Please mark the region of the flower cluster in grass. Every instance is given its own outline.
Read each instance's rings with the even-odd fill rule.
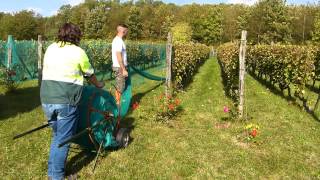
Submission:
[[[155,120],[158,121],[162,122],[166,122],[175,117],[177,113],[181,110],[181,100],[177,98],[175,98],[171,96],[166,96],[163,94],[161,94],[161,95],[155,98],[155,105],[156,111]]]
[[[257,131],[261,128],[258,125],[254,124],[251,123],[251,124],[246,125],[244,129],[245,131],[245,135],[246,133],[245,139],[248,141],[250,141],[254,139],[258,136],[259,132]]]
[[[12,92],[16,90],[18,86],[18,85],[14,80],[15,75],[16,77],[16,72],[13,70],[8,69],[3,67],[0,67],[0,85],[4,86],[7,91],[8,92]]]

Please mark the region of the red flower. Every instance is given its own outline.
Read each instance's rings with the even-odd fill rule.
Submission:
[[[254,128],[250,134],[252,137],[256,137],[257,133],[257,130],[255,129]]]
[[[171,111],[174,110],[175,106],[174,108],[174,104],[169,104],[168,107]]]
[[[132,108],[134,110],[136,110],[139,106],[138,102],[134,102],[136,103],[133,103]]]
[[[180,100],[179,99],[175,99],[175,104],[178,105],[180,104]]]

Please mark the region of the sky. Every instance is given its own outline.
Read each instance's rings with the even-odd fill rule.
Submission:
[[[56,14],[58,9],[63,5],[65,4],[76,5],[84,1],[85,0],[0,0],[0,11],[3,12],[16,12],[24,9],[31,10],[35,11],[43,16],[50,16]],[[163,2],[168,3],[174,3],[178,5],[189,4],[193,3],[204,4],[230,3],[237,4],[241,3],[244,4],[250,5],[254,4],[257,0],[162,0]],[[319,3],[320,0],[287,0],[288,5],[289,4],[312,4]]]

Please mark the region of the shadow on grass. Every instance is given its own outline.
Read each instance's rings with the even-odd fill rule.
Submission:
[[[20,113],[28,112],[31,111],[41,105],[40,100],[39,87],[27,87],[29,88],[24,88],[18,89],[14,92],[10,93],[7,93],[3,95],[0,95],[0,121],[14,116]]]
[[[288,101],[296,102],[297,99],[293,97],[287,96],[282,91],[278,89],[270,83],[268,81],[264,80],[263,80],[258,77],[253,73],[250,73],[251,77],[252,77],[266,88],[267,88],[274,94],[279,96]],[[314,111],[313,112],[309,106],[308,108],[306,101],[302,101],[303,105],[302,106],[304,110],[313,117],[316,121],[320,122],[320,118],[316,115]],[[294,103],[294,105],[301,107],[298,103]]]
[[[252,77],[266,88],[268,88],[272,93],[281,97],[287,100],[288,101],[295,101],[296,99],[292,97],[288,96],[285,95],[282,91],[278,89],[270,83],[267,81],[259,78],[256,74],[252,73],[250,73],[251,78]]]
[[[77,174],[85,167],[89,165],[92,161],[94,161],[98,153],[94,150],[90,150],[82,148],[72,147],[70,147],[70,151],[74,153],[76,153],[76,155],[71,158],[67,163],[66,168],[66,175]],[[134,127],[134,123],[135,119],[130,117],[129,118],[125,118],[122,122],[121,120],[120,127],[123,128],[127,128],[129,132],[129,134],[133,131]],[[97,163],[96,168],[99,168],[99,159],[102,160],[99,158],[104,158],[112,151],[116,151],[120,148],[107,148],[100,154]],[[132,143],[134,139],[130,137],[129,145],[128,146]]]
[[[94,152],[91,152],[86,150],[82,150],[81,152],[74,156],[67,162],[66,167],[66,176],[70,175],[71,174],[76,174],[82,170],[84,166],[85,167],[88,166],[90,163],[91,162],[95,159],[96,155]]]

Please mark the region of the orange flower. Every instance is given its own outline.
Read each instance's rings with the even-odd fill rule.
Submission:
[[[180,104],[180,100],[179,99],[175,99],[175,104],[178,106]]]
[[[255,129],[254,128],[250,134],[252,137],[256,137],[257,133],[257,130]]]
[[[173,111],[175,107],[174,108],[174,104],[169,104],[168,107],[171,111]]]

